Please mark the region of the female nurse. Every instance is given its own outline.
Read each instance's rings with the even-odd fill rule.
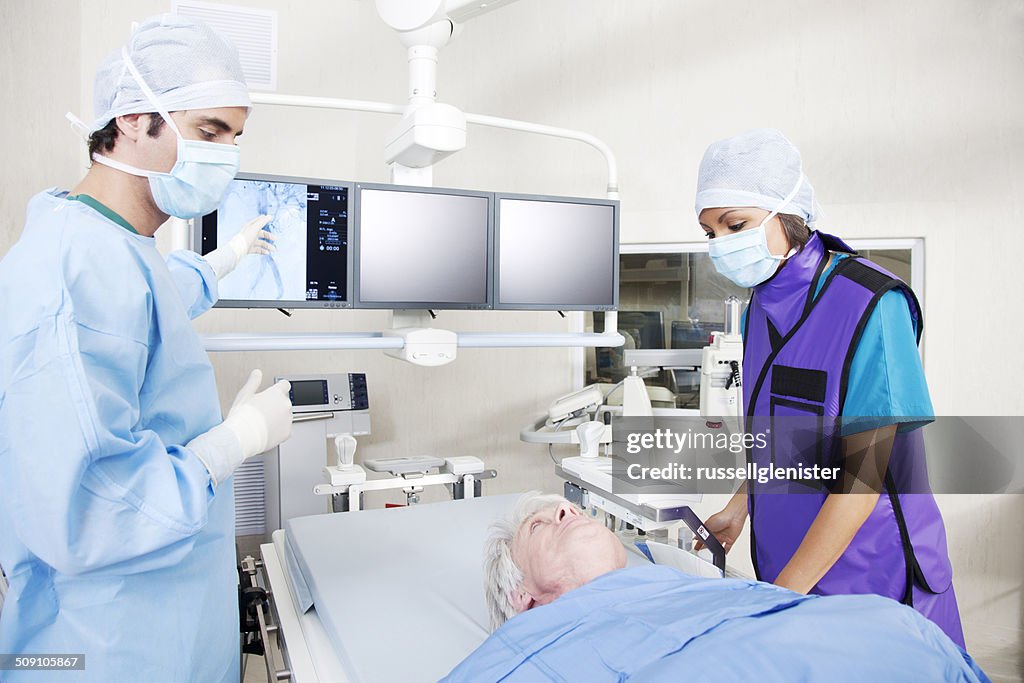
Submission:
[[[908,604],[938,624],[958,645],[964,646],[942,519],[931,493],[915,483],[921,474],[923,443],[919,427],[932,419],[933,412],[917,346],[922,328],[922,313],[911,288],[890,273],[853,252],[842,240],[812,228],[815,217],[814,190],[803,174],[799,152],[778,130],[758,129],[711,144],[700,164],[696,204],[700,224],[710,240],[709,253],[718,272],[752,293],[744,322],[743,401],[749,432],[776,432],[748,452],[748,459],[759,467],[838,466],[841,473],[833,480],[747,482],[706,526],[730,548],[750,515],[752,560],[758,578],[801,593],[834,594],[876,593]]]

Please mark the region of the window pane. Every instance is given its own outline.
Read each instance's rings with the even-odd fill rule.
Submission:
[[[911,251],[907,249],[866,249],[858,251],[860,255],[889,271],[909,285],[911,281]]]
[[[706,345],[712,332],[724,328],[724,299],[736,295],[745,305],[749,298],[749,290],[739,288],[716,272],[706,251],[663,253],[633,253],[620,255],[620,299],[618,326],[627,342],[623,348],[587,350],[586,383],[619,383],[629,372],[623,364],[623,350],[634,348],[645,349],[701,348]],[[652,402],[655,407],[699,408],[699,368],[659,370],[644,380],[651,388]],[[871,249],[859,251],[861,255],[888,270],[909,284],[911,280],[911,249]],[[603,331],[603,313],[588,314],[590,330]],[[621,387],[609,398],[612,405],[621,403]]]
[[[746,302],[748,290],[739,288],[718,274],[706,252],[690,253],[648,253],[620,255],[620,297],[618,328],[627,341],[624,347],[615,349],[597,349],[588,354],[587,382],[618,383],[629,373],[623,363],[623,350],[631,349],[703,348],[712,331],[724,328],[724,299],[733,294]],[[656,407],[698,408],[699,404],[699,368],[658,372],[644,380],[649,386],[662,388],[652,391],[652,401]],[[603,314],[595,313],[590,315],[594,330],[601,331],[604,325]],[[610,403],[618,403],[614,394]]]

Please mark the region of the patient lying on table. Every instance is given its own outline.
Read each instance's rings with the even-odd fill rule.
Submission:
[[[626,568],[625,550],[614,534],[558,496],[529,494],[519,501],[512,519],[496,524],[486,551],[486,596],[495,632],[451,673],[445,681],[567,681],[672,680],[731,681],[752,680],[873,681],[988,681],[983,671],[937,627],[912,609],[878,596],[806,596],[753,580],[696,578],[668,567],[652,565]]]

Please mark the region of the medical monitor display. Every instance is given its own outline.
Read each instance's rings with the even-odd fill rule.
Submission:
[[[203,255],[228,242],[248,220],[264,214],[272,217],[264,229],[275,235],[275,251],[268,255],[249,255],[240,262],[237,268],[219,282],[220,307],[338,308],[350,306],[349,287],[349,205],[350,185],[319,180],[249,175],[245,174],[233,181],[217,211],[197,221],[197,250]]]
[[[357,232],[354,260],[356,307],[366,308],[419,309],[490,309],[489,286],[489,254],[491,215],[491,195],[481,192],[386,186],[356,185]]]
[[[308,406],[313,405],[328,406],[330,403],[328,392],[328,384],[326,380],[295,380],[290,382],[291,386],[290,393],[291,402],[293,406]]]
[[[618,302],[618,201],[497,195],[495,285],[495,309],[580,310],[614,310]]]
[[[688,321],[671,321],[671,349],[701,349],[709,345],[712,332],[724,330],[724,323],[716,322],[703,322],[695,323]]]

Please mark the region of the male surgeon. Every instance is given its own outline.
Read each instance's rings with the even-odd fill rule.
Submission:
[[[110,55],[97,72],[94,97],[96,119],[88,127],[92,167],[72,191],[46,190],[30,200],[23,234],[0,264],[0,563],[11,585],[0,618],[0,653],[15,655],[82,654],[85,669],[69,675],[74,681],[234,682],[239,680],[239,660],[232,473],[244,460],[282,442],[292,433],[288,382],[258,392],[262,373],[254,371],[222,421],[213,369],[190,322],[216,302],[218,281],[248,253],[272,250],[263,217],[243,227],[230,243],[203,258],[191,252],[175,252],[166,260],[156,251],[153,234],[169,217],[194,218],[214,210],[240,165],[236,140],[249,114],[250,101],[236,52],[207,26],[166,14],[138,25],[126,46]],[[1,674],[5,683],[56,679],[56,672],[12,671]]]

